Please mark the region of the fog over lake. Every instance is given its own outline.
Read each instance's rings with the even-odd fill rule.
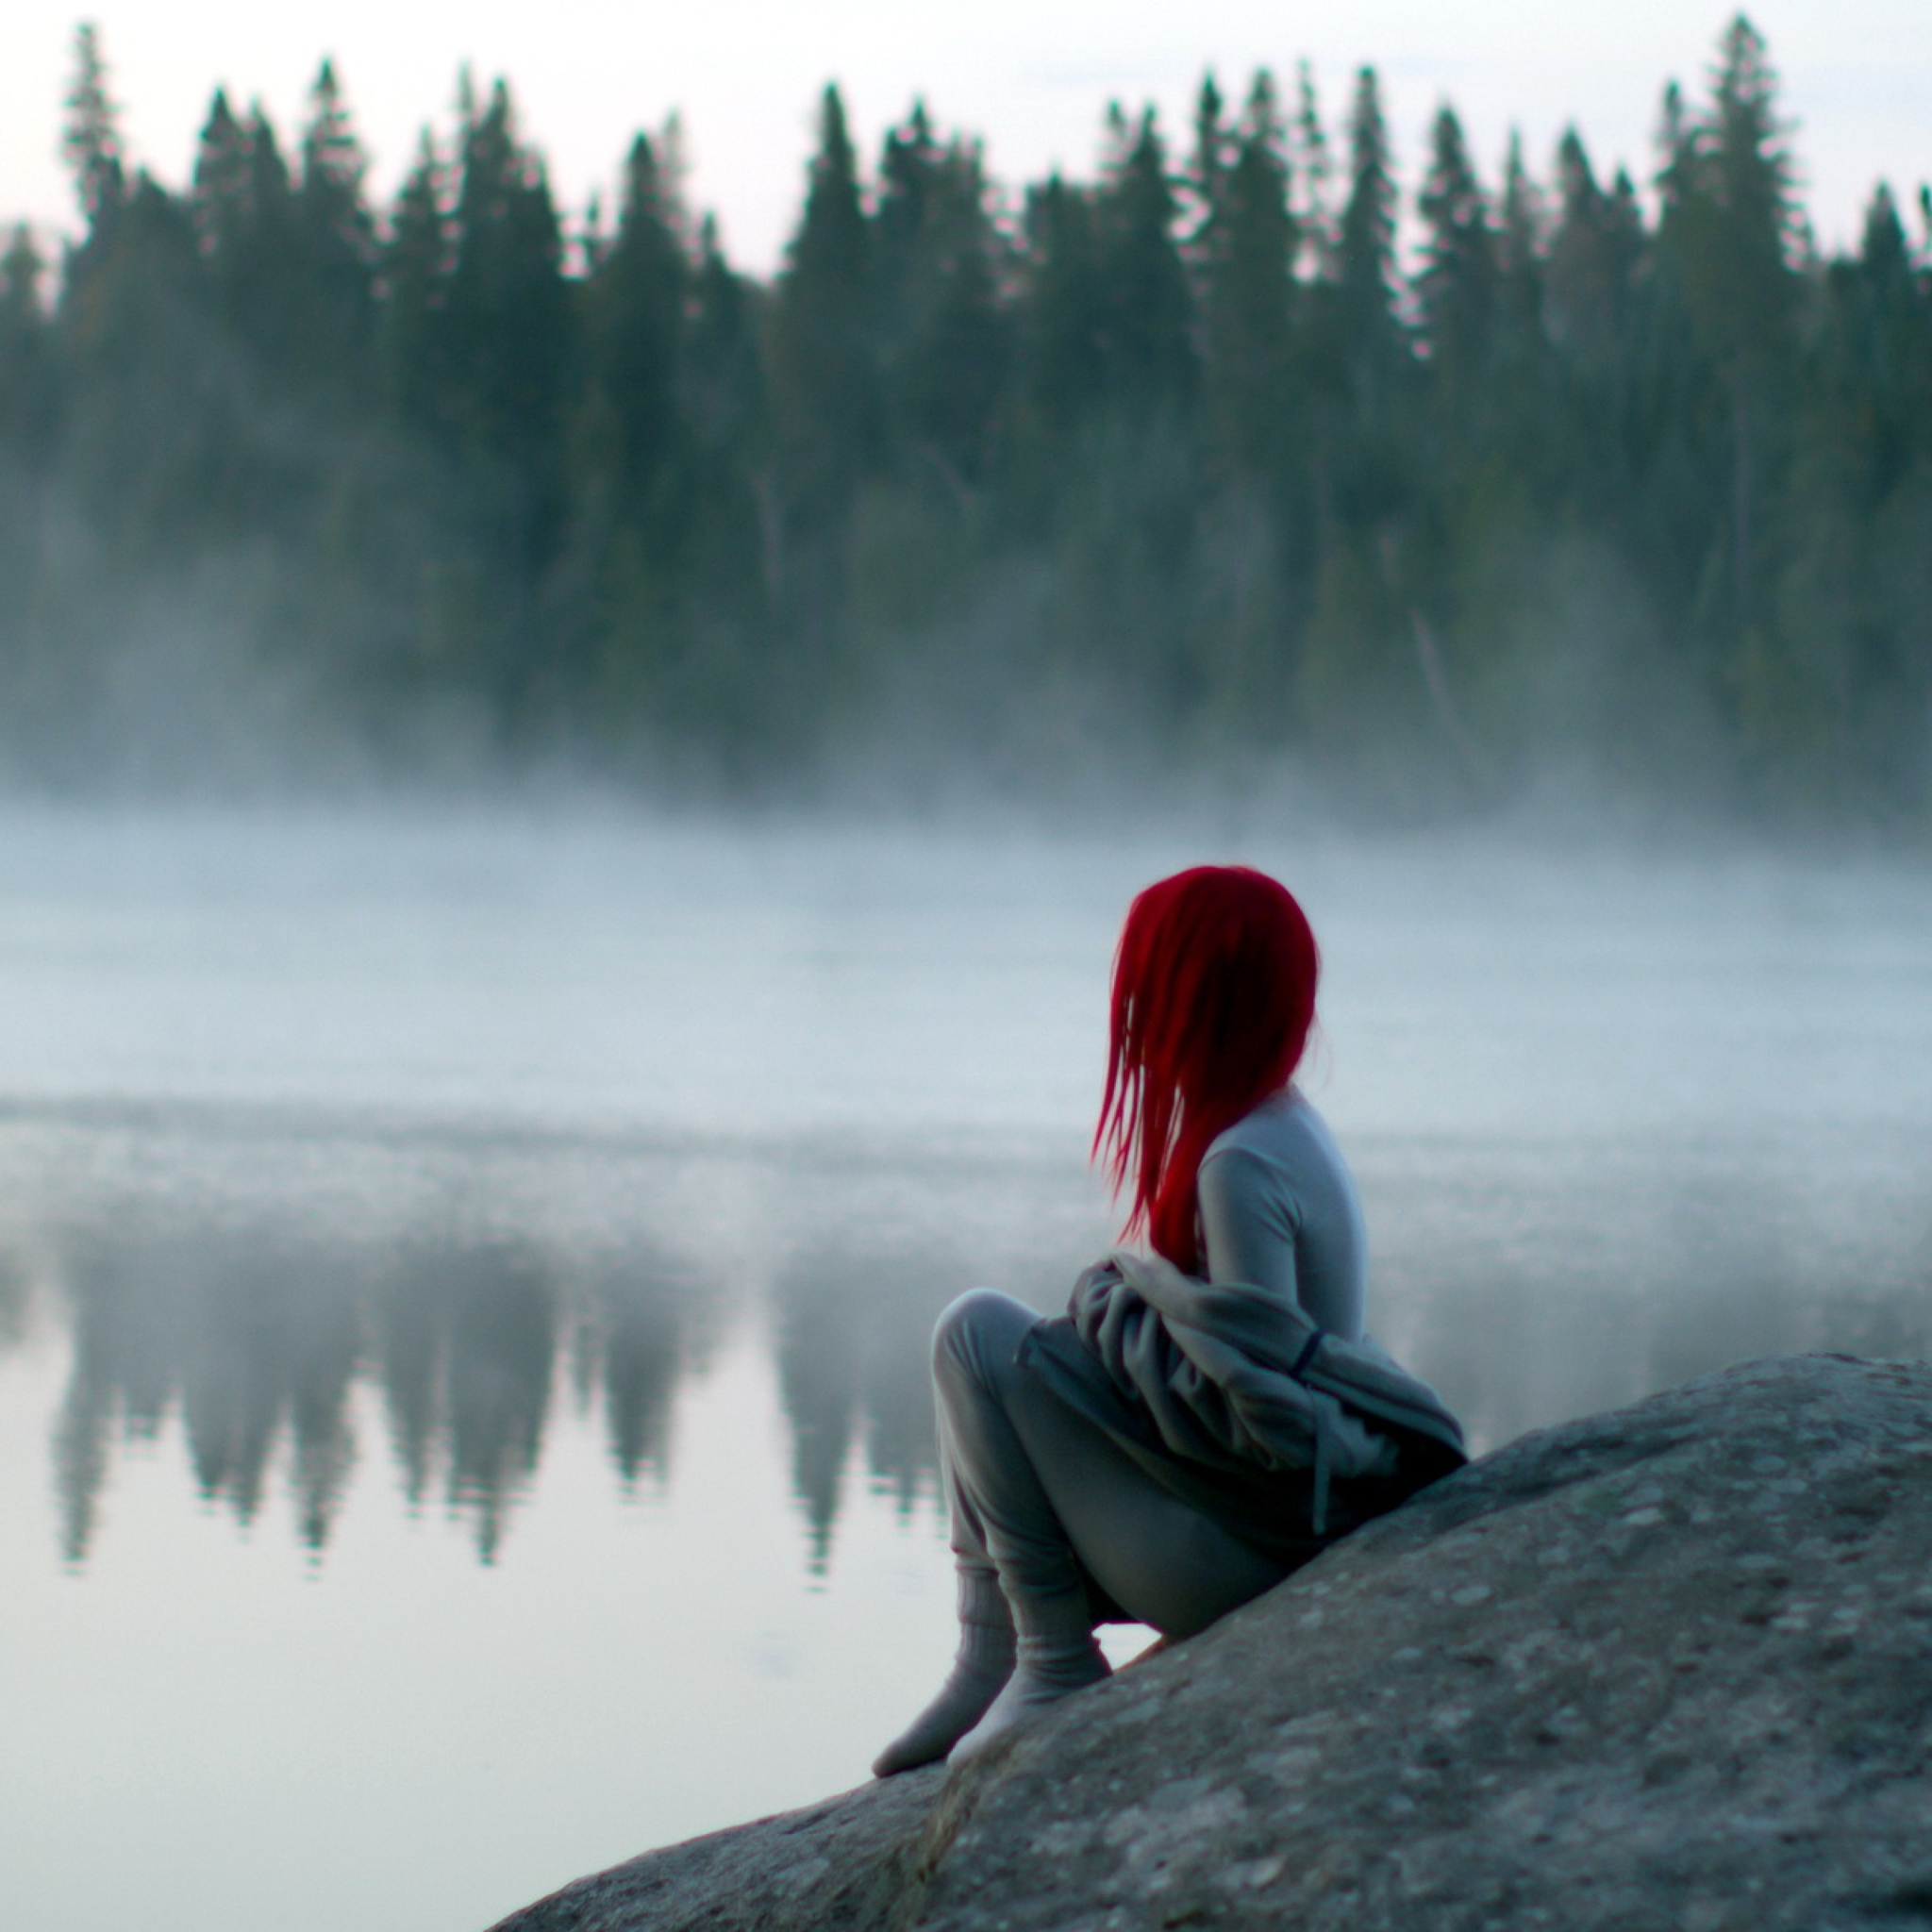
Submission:
[[[1373,1327],[1457,1405],[1481,1447],[1751,1355],[1807,1348],[1921,1356],[1932,1332],[1932,882],[1923,862],[1270,828],[1197,838],[651,821],[615,813],[111,814],[12,809],[0,814],[0,1630],[9,1664],[0,1789],[0,1890],[9,1922],[55,1932],[474,1928],[588,1868],[851,1785],[943,1670],[951,1606],[924,1356],[932,1315],[962,1288],[988,1282],[1053,1310],[1114,1226],[1086,1154],[1103,1066],[1106,975],[1125,901],[1151,877],[1204,858],[1260,863],[1303,896],[1325,952],[1320,1041],[1303,1077],[1357,1171],[1370,1220]]]

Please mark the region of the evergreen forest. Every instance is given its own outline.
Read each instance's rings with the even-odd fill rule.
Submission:
[[[324,743],[399,780],[567,766],[641,787],[785,797],[881,770],[918,785],[1022,791],[1110,771],[1124,784],[1251,781],[1282,772],[1402,813],[1484,807],[1560,773],[1768,820],[1932,830],[1932,199],[1876,186],[1854,251],[1823,254],[1805,218],[1795,142],[1763,38],[1738,17],[1693,92],[1663,91],[1654,156],[1640,178],[1591,156],[1576,133],[1487,177],[1451,106],[1400,167],[1371,67],[1328,108],[1308,75],[1201,87],[1191,127],[1108,107],[1091,178],[995,183],[976,142],[913,107],[868,158],[829,87],[784,264],[767,280],[741,273],[685,193],[677,124],[635,138],[608,206],[562,210],[506,83],[461,85],[452,130],[429,133],[391,205],[375,208],[344,87],[325,63],[297,130],[216,92],[187,184],[163,183],[128,155],[100,39],[80,28],[63,136],[80,218],[58,260],[21,225],[0,261],[0,770],[34,788],[273,774]]]

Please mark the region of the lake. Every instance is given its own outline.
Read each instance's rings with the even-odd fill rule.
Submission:
[[[1754,1354],[1807,1349],[1922,1356],[1932,1338],[1932,874],[1922,862],[1269,828],[1199,837],[649,821],[611,811],[127,814],[11,808],[0,816],[0,1630],[8,1664],[0,1783],[0,1899],[35,1932],[319,1932],[344,1924],[463,1932],[592,1867],[852,1785],[945,1669],[951,1600],[924,1359],[932,1316],[958,1291],[988,1282],[1050,1309],[1112,1236],[1110,1204],[1085,1162],[1101,1073],[1109,949],[1127,899],[1148,878],[1205,857],[1261,863],[1301,893],[1325,950],[1321,1038],[1304,1076],[1361,1180],[1374,1248],[1371,1324],[1455,1402],[1482,1447]]]

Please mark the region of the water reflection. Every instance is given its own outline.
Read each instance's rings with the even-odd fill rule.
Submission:
[[[824,1241],[792,1257],[777,1279],[774,1296],[774,1341],[780,1390],[792,1439],[792,1486],[808,1518],[812,1569],[824,1572],[841,1499],[841,1485],[856,1442],[869,1475],[908,1511],[936,1474],[936,1448],[928,1367],[929,1335],[939,1309],[965,1285],[958,1257],[901,1242],[872,1245],[849,1239],[839,1244]]]
[[[0,1350],[15,1345],[25,1340],[30,1307],[28,1279],[17,1257],[0,1249]]]
[[[255,1190],[244,1208],[180,1187],[70,1196],[54,1226],[15,1224],[0,1252],[0,1349],[32,1338],[36,1277],[71,1339],[71,1370],[51,1448],[63,1552],[75,1565],[88,1557],[119,1448],[155,1441],[175,1416],[201,1494],[249,1524],[279,1479],[292,1499],[297,1535],[318,1557],[326,1547],[359,1455],[356,1416],[379,1413],[405,1503],[450,1510],[492,1562],[565,1409],[599,1430],[614,1480],[634,1494],[669,1484],[675,1400],[737,1315],[763,1313],[810,1569],[824,1572],[854,1471],[907,1511],[936,1486],[926,1341],[937,1309],[974,1280],[996,1282],[1048,1307],[1097,1241],[1093,1204],[1066,1172],[1030,1173],[1023,1160],[897,1158],[780,1165],[724,1176],[767,1208],[763,1268],[732,1250],[732,1187],[700,1212],[670,1162],[629,1157],[583,1184],[633,1202],[630,1224],[589,1234],[556,1218],[569,1152],[519,1193],[478,1162],[436,1206],[388,1218],[330,1214]],[[1740,1357],[1799,1349],[1922,1356],[1932,1340],[1932,1145],[1891,1134],[1821,1153],[1806,1144],[1374,1141],[1355,1148],[1375,1236],[1377,1326],[1453,1399],[1485,1446],[1538,1424],[1614,1405]]]
[[[436,1497],[470,1524],[480,1557],[495,1558],[511,1511],[538,1471],[565,1359],[579,1402],[603,1413],[618,1478],[628,1488],[665,1475],[669,1409],[686,1362],[690,1305],[701,1284],[649,1251],[584,1270],[528,1234],[417,1234],[385,1248],[331,1241],[264,1222],[175,1229],[124,1214],[71,1236],[58,1263],[73,1361],[53,1446],[65,1557],[77,1564],[88,1555],[116,1445],[154,1440],[177,1411],[197,1488],[246,1525],[258,1515],[278,1456],[285,1453],[299,1537],[318,1555],[325,1548],[358,1453],[351,1401],[358,1381],[378,1391],[401,1489],[411,1507]]]
[[[658,1256],[639,1257],[630,1268],[606,1267],[591,1283],[576,1330],[575,1384],[580,1401],[587,1403],[600,1391],[609,1455],[625,1491],[635,1493],[644,1477],[660,1486],[668,1479],[671,1408],[680,1379],[699,1354],[693,1313],[703,1290],[695,1275]]]
[[[77,1563],[89,1548],[114,1441],[153,1439],[177,1403],[195,1478],[205,1497],[225,1502],[244,1524],[260,1509],[272,1457],[285,1432],[291,1449],[291,1481],[304,1541],[319,1550],[328,1533],[355,1452],[348,1423],[348,1396],[364,1354],[358,1304],[360,1276],[351,1257],[303,1243],[275,1227],[193,1235],[136,1223],[87,1227],[71,1242],[63,1269],[73,1340],[73,1368],[56,1432],[54,1457],[65,1556]]]
[[[545,1257],[525,1241],[501,1238],[438,1247],[412,1244],[376,1295],[375,1374],[382,1387],[408,1500],[418,1504],[437,1478],[439,1462],[450,1507],[473,1519],[479,1554],[488,1562],[497,1554],[508,1508],[537,1471],[549,1410],[563,1310],[561,1291]]]

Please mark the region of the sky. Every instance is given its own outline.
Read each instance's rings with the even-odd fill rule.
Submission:
[[[1382,75],[1406,191],[1414,192],[1428,121],[1444,98],[1455,104],[1491,178],[1514,126],[1540,175],[1564,125],[1574,121],[1602,169],[1621,161],[1647,179],[1659,94],[1670,77],[1700,92],[1732,0],[1300,0],[1266,7],[1243,0],[979,0],[970,8],[883,0],[646,0],[508,5],[496,0],[332,0],[328,7],[225,0],[100,0],[88,14],[99,25],[132,156],[171,184],[184,182],[213,86],[263,104],[284,133],[300,123],[304,94],[324,54],[334,58],[373,158],[372,189],[385,200],[407,167],[425,122],[447,128],[459,68],[508,78],[567,210],[610,192],[631,133],[682,114],[692,203],[718,214],[731,258],[760,274],[776,266],[798,208],[818,91],[838,80],[867,154],[919,94],[941,123],[983,136],[992,174],[1010,189],[1057,168],[1091,172],[1107,102],[1156,103],[1171,134],[1181,136],[1202,72],[1211,68],[1233,94],[1259,64],[1285,78],[1308,58],[1329,120],[1339,121],[1354,69],[1367,61]],[[1932,175],[1932,0],[1763,0],[1749,8],[1782,77],[1812,218],[1827,247],[1854,242],[1874,181],[1886,177],[1905,202]],[[70,76],[74,16],[20,0],[0,16],[0,216],[71,230],[73,198],[58,156],[60,101]]]

